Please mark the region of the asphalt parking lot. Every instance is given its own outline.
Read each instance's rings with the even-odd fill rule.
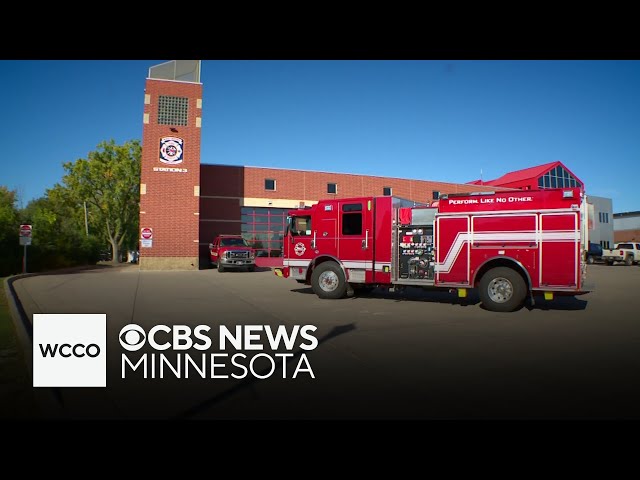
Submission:
[[[55,391],[56,415],[74,418],[357,419],[526,419],[640,418],[640,376],[639,267],[589,265],[589,276],[597,288],[587,295],[537,302],[513,313],[494,313],[482,309],[475,295],[463,305],[449,292],[412,290],[390,293],[377,290],[369,296],[335,300],[319,300],[307,286],[274,276],[272,270],[219,273],[216,269],[193,272],[165,272],[141,271],[134,265],[61,274],[34,276],[13,283],[29,319],[35,313],[107,313],[108,368],[107,388],[62,388]],[[216,325],[317,325],[318,348],[306,354],[316,379],[304,373],[294,379],[273,375],[266,379],[162,379],[121,378],[121,349],[118,338],[121,327],[133,322],[147,329],[157,324]]]

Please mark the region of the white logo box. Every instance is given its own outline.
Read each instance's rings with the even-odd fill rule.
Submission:
[[[106,387],[106,314],[33,314],[33,387]]]

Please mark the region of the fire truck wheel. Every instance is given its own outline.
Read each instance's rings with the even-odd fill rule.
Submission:
[[[324,299],[338,299],[343,297],[346,293],[347,285],[344,274],[339,265],[334,262],[325,262],[314,268],[311,279],[312,289],[317,296]]]
[[[480,282],[479,295],[484,307],[491,311],[504,312],[509,312],[514,310],[521,306],[526,296],[526,285],[519,273],[512,269],[507,267],[496,267],[485,273]]]

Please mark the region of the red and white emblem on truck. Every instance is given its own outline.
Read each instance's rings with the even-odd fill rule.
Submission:
[[[294,250],[295,254],[299,256],[301,256],[305,253],[306,249],[305,245],[301,242],[299,242],[295,245]]]

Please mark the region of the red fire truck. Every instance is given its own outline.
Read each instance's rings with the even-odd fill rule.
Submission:
[[[275,275],[292,278],[309,285],[320,298],[338,298],[375,287],[402,288],[406,286],[444,288],[457,291],[459,297],[467,297],[468,289],[477,288],[484,307],[493,311],[512,311],[524,304],[527,294],[542,293],[547,301],[555,294],[572,295],[587,293],[584,284],[586,273],[585,250],[588,245],[586,197],[578,187],[532,191],[487,192],[443,195],[435,206],[417,205],[413,202],[390,196],[323,200],[310,207],[290,211],[284,244],[283,268],[275,269]]]

